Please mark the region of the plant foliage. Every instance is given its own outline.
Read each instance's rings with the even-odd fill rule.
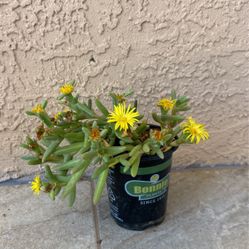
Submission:
[[[135,177],[138,171],[140,160],[143,154],[156,155],[163,159],[165,151],[184,143],[193,143],[194,141],[190,133],[192,128],[188,129],[188,133],[184,132],[187,123],[181,124],[185,119],[184,112],[190,109],[188,104],[189,99],[184,96],[178,96],[174,90],[168,98],[163,99],[158,102],[158,111],[152,113],[152,119],[157,126],[151,128],[147,122],[137,111],[137,101],[126,107],[127,98],[131,93],[120,94],[112,93],[110,95],[114,107],[111,111],[102,103],[100,99],[81,101],[78,95],[73,94],[74,86],[74,82],[68,82],[61,89],[62,94],[58,97],[58,101],[63,110],[52,117],[47,110],[47,100],[25,113],[31,116],[36,117],[40,120],[40,124],[36,129],[35,137],[27,136],[26,141],[20,145],[31,153],[21,158],[27,161],[28,165],[43,165],[45,172],[45,180],[41,181],[40,188],[36,185],[37,189],[48,193],[52,200],[61,192],[63,197],[67,197],[70,205],[73,205],[76,194],[76,185],[88,168],[94,165],[95,169],[92,174],[92,178],[97,180],[96,188],[93,199],[95,204],[99,201],[108,175],[108,170],[120,164],[124,166],[125,171],[130,170],[132,176]],[[201,133],[203,141],[208,138]]]

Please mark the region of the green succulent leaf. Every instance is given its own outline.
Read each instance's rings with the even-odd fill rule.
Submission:
[[[88,117],[92,117],[91,118],[95,116],[94,112],[92,112],[94,111],[90,109],[85,103],[81,104],[82,103],[78,103],[77,102],[76,107],[84,113],[88,115]]]
[[[110,160],[108,164],[109,169],[110,168],[113,168],[115,165],[119,163],[119,159],[118,158],[114,158]]]
[[[150,152],[150,148],[149,143],[145,143],[142,148],[144,149],[142,150],[146,153],[149,153]]]
[[[43,163],[46,162],[47,158],[54,152],[59,145],[61,143],[62,139],[57,139],[59,140],[52,141],[49,146],[48,148],[47,146],[47,148],[44,154],[43,153],[42,161]]]
[[[185,118],[185,117],[178,115],[173,115],[170,117],[168,118],[174,122],[178,122],[178,123],[184,120]]]
[[[58,185],[57,188],[56,186],[54,190],[55,192],[55,196],[56,196],[60,193],[61,189],[60,185],[59,187]]]
[[[111,146],[109,147],[108,147],[104,149],[103,150],[103,154],[108,154],[106,155],[114,156],[124,152],[127,150],[127,146]]]
[[[83,162],[83,160],[81,159],[75,159],[64,163],[60,165],[57,165],[55,168],[55,170],[66,170],[74,168],[80,166]]]
[[[101,173],[105,170],[108,169],[109,165],[108,167],[108,164],[104,164],[101,166],[96,168],[93,173],[92,178],[93,179],[94,179],[98,178]]]
[[[131,144],[135,142],[131,139],[133,138],[127,137],[123,137],[122,136],[121,141],[125,143],[123,144]]]
[[[162,159],[164,159],[164,155],[162,151],[159,149],[157,151],[156,149],[156,154]]]
[[[82,156],[85,160],[93,160],[96,156],[97,158],[98,152],[96,151],[87,151],[89,152],[85,152]]]
[[[54,127],[50,129],[49,128],[49,133],[53,134],[55,136],[59,136],[57,137],[62,136],[62,138],[65,134],[65,132],[63,128],[58,127]]]
[[[42,101],[42,105],[41,103],[43,109],[45,109],[47,105],[48,101],[46,100]]]
[[[168,134],[164,136],[163,139],[164,143],[168,142],[173,136],[171,135],[173,134]]]
[[[69,195],[72,190],[73,192],[73,190],[75,187],[77,183],[78,182],[85,171],[86,168],[82,168],[82,169],[73,174],[65,187],[63,193],[62,192],[62,197],[64,198]]]
[[[109,112],[106,107],[102,104],[100,100],[96,99],[95,102],[97,107],[106,118],[109,114]]]
[[[131,167],[131,176],[134,177],[137,175],[138,170],[140,162],[141,156],[141,154],[139,154],[136,158],[132,166]]]
[[[177,127],[173,130],[172,136],[173,138],[177,136],[176,135],[183,129],[179,126]]]
[[[39,113],[38,115],[41,120],[41,122],[42,120],[44,124],[49,127],[52,127],[52,123],[51,120],[46,112],[41,112],[43,113]]]
[[[131,166],[128,160],[124,159],[125,158],[120,158],[119,161],[122,165],[128,168],[131,167]]]
[[[100,198],[104,188],[108,174],[109,169],[108,168],[106,169],[102,172],[101,173],[98,178],[98,179],[95,191],[94,190],[93,203],[96,205],[98,202]]]
[[[178,112],[187,111],[191,109],[189,106],[184,106],[186,107],[177,107],[175,108],[175,112]]]
[[[51,170],[50,166],[48,165],[46,165],[45,168],[45,177],[50,181],[53,183],[59,183],[58,179],[56,177]]]
[[[79,143],[76,143],[64,146],[65,147],[61,147],[57,149],[56,148],[55,154],[58,155],[62,155],[66,154],[75,153],[79,151],[83,146],[83,143],[81,142],[77,142]]]
[[[26,144],[22,143],[21,145],[20,143],[20,147],[25,148],[23,149],[28,149],[29,151],[30,147]]]
[[[100,136],[103,138],[106,137],[108,133],[108,129],[104,129],[100,132]]]
[[[81,132],[69,132],[68,134],[67,132],[64,136],[64,138],[69,140],[73,142],[78,142],[82,141],[83,143],[84,138],[84,134]]]
[[[55,192],[53,188],[49,193],[49,195],[50,199],[54,201],[55,199],[55,195],[56,197]]]
[[[164,125],[164,123],[162,119],[155,113],[152,113],[152,117],[154,120],[155,121],[160,124],[163,125]]]
[[[36,114],[30,111],[26,111],[26,114],[30,116],[38,116]]]
[[[73,168],[72,168],[71,172],[73,173],[71,174],[74,174],[82,169],[84,169],[83,173],[83,175],[85,171],[90,164],[91,162],[91,160],[83,160],[82,163],[77,166]]]
[[[136,154],[140,149],[141,151],[142,146],[143,145],[139,144],[137,145],[130,151],[129,156],[131,156],[131,157]]]
[[[38,158],[34,159],[32,159],[28,161],[28,165],[37,165],[42,163],[42,160]]]
[[[130,166],[126,165],[124,168],[124,172],[127,172],[130,168]]]
[[[69,207],[72,207],[75,201],[76,197],[76,185],[74,185],[71,190],[69,194],[68,195],[68,203]]]
[[[70,179],[70,176],[68,175],[61,175],[57,174],[56,177],[56,179],[59,184],[63,184],[64,185],[68,183]]]

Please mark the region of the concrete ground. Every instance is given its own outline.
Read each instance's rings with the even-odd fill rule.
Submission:
[[[83,249],[87,248],[120,249],[149,249],[153,248],[162,249],[249,249],[249,226],[248,193],[249,187],[248,168],[228,168],[226,169],[200,169],[172,172],[169,192],[167,216],[164,222],[160,225],[141,232],[125,230],[116,225],[109,214],[109,209],[106,194],[98,206],[94,207],[91,202],[91,197],[93,184],[89,181],[81,181],[78,187],[78,197],[74,208],[68,208],[67,203],[60,200],[53,202],[47,196],[42,194],[37,198],[32,195],[29,186],[24,184],[12,186],[0,185],[0,249]]]

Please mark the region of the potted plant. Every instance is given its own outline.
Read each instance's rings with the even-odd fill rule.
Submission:
[[[73,94],[74,88],[74,82],[70,82],[63,85],[60,89],[59,103],[62,107],[61,111],[52,116],[47,110],[47,101],[37,105],[27,114],[38,118],[41,122],[37,128],[35,137],[27,136],[26,142],[20,145],[32,153],[22,158],[30,165],[43,165],[45,172],[43,180],[37,175],[34,179],[31,187],[34,193],[38,194],[42,191],[48,194],[53,201],[60,193],[63,198],[68,197],[70,207],[74,203],[76,195],[76,185],[89,167],[94,167],[92,178],[97,181],[93,199],[94,205],[98,202],[107,181],[107,186],[112,218],[121,226],[131,229],[141,230],[145,228],[162,222],[165,214],[172,155],[179,145],[196,143],[208,139],[209,135],[203,124],[199,124],[191,117],[185,118],[183,113],[189,109],[188,100],[185,96],[177,96],[174,90],[169,97],[159,100],[157,106],[159,111],[151,114],[155,124],[148,124],[147,120],[138,112],[137,103],[128,104],[127,98],[132,93],[119,94],[111,93],[113,108],[107,109],[100,100],[96,97],[94,109],[91,98],[86,102],[80,100],[79,96]]]

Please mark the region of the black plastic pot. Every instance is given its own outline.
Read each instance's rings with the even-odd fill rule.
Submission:
[[[164,159],[161,159],[157,156],[150,156],[146,155],[142,156],[137,177],[132,177],[129,172],[124,174],[122,165],[117,165],[114,169],[110,169],[107,182],[108,195],[109,199],[111,214],[117,224],[125,228],[132,230],[143,230],[147,228],[161,223],[164,219],[166,211],[169,179],[169,173],[171,168],[172,154],[178,148],[173,148],[165,153],[164,154]]]

